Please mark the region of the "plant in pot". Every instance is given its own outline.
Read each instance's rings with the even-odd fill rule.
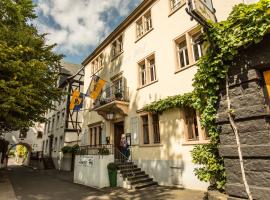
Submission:
[[[114,163],[112,162],[107,165],[109,179],[110,185],[110,187],[116,187],[117,185],[117,165]]]
[[[115,98],[117,99],[121,99],[122,97],[122,93],[119,91],[115,93]]]
[[[104,147],[98,149],[98,154],[101,155],[109,155],[110,153],[108,148]]]

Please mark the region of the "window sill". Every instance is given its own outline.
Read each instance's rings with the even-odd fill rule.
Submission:
[[[176,74],[180,72],[190,68],[196,65],[197,63],[196,61],[195,63],[188,65],[182,68],[178,68],[174,73]]]
[[[162,144],[140,144],[139,147],[161,147],[164,145]]]
[[[158,82],[158,80],[154,80],[156,81],[153,81],[144,85],[137,88],[137,90],[139,90],[151,85],[157,82]]]
[[[155,28],[151,27],[153,28],[150,29],[142,35],[135,40],[135,44],[136,43],[144,37]]]
[[[185,7],[183,6],[187,3],[185,1],[183,4],[176,8],[172,9],[171,10],[168,16],[169,17],[175,13],[176,12],[183,7]]]
[[[194,145],[207,144],[211,141],[207,140],[198,140],[200,141],[196,140],[198,141],[186,141],[182,143],[183,146]]]
[[[111,62],[118,58],[121,54],[123,54],[124,51],[119,52],[118,54],[111,58]]]

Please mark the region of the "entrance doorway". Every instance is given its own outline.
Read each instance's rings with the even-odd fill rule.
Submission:
[[[123,122],[118,122],[114,124],[114,141],[115,151],[120,150],[120,142],[122,134],[124,134],[124,122],[122,121]],[[117,152],[115,152],[115,155],[117,155]]]

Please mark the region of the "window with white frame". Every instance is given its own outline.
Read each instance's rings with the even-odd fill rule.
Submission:
[[[112,59],[116,57],[122,53],[123,51],[123,35],[120,36],[112,42],[111,49],[111,53]]]
[[[94,74],[95,73],[102,68],[103,68],[103,62],[104,64],[103,58],[104,60],[103,56],[103,53],[99,54],[91,63],[91,74]]]
[[[159,115],[157,114],[145,113],[147,114],[143,114],[139,117],[141,117],[141,144],[145,145],[150,144],[159,144],[160,142],[160,136],[159,119]]]
[[[171,10],[174,11],[180,7],[185,4],[185,0],[170,0],[170,2]]]
[[[192,65],[198,61],[203,55],[201,40],[201,34],[200,27],[196,27],[196,28],[190,31],[185,33],[184,35],[179,38],[175,40],[176,44],[177,56],[178,66],[177,64],[177,69],[181,69]]]
[[[200,41],[201,32],[199,32],[193,35],[192,36],[191,38],[192,44],[193,58],[195,62],[199,60],[199,59],[202,55],[202,47]]]
[[[138,63],[139,67],[139,87],[141,87],[157,80],[156,74],[156,70],[155,57],[156,56],[152,55],[150,56]]]
[[[177,49],[178,57],[180,68],[183,68],[189,65],[189,58],[187,45],[186,40],[184,40],[180,42],[177,45]]]
[[[152,22],[151,12],[150,10],[148,11],[141,17],[136,21],[136,35],[137,39],[141,37],[151,30],[152,30],[153,27]]]

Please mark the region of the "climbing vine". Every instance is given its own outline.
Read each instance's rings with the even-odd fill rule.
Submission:
[[[234,7],[227,20],[217,23],[208,22],[210,27],[204,35],[210,46],[207,51],[205,56],[200,59],[198,63],[198,70],[195,75],[193,84],[194,92],[167,98],[145,106],[145,110],[160,113],[171,108],[191,107],[197,109],[201,114],[201,123],[206,129],[210,138],[210,143],[203,145],[197,145],[192,151],[193,162],[202,166],[195,169],[195,173],[200,180],[206,181],[210,181],[212,187],[223,191],[226,179],[223,161],[218,152],[219,142],[219,131],[215,122],[216,121],[217,105],[219,99],[218,95],[222,84],[226,76],[229,66],[232,66],[233,60],[239,53],[243,49],[260,42],[270,29],[270,0],[261,0],[257,3],[248,5],[244,4],[240,4]]]

